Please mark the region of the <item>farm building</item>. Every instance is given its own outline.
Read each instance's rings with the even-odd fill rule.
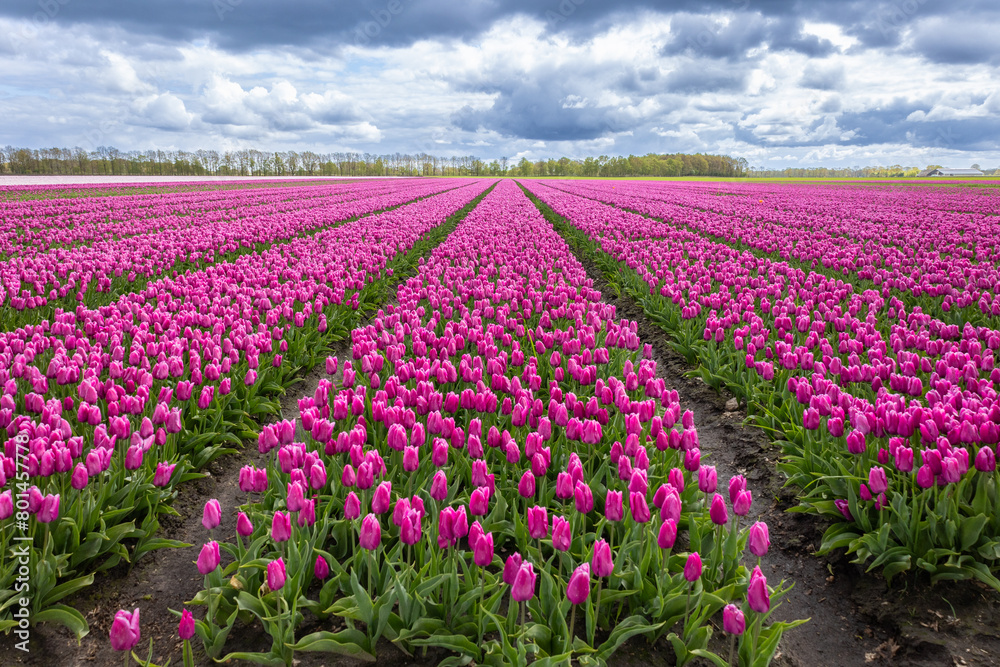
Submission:
[[[922,171],[918,174],[917,177],[938,176],[956,176],[963,177],[984,176],[983,172],[977,169],[967,168],[969,169],[953,169],[940,168]]]

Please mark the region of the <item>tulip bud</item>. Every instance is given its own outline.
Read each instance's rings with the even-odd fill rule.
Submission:
[[[218,543],[214,540],[204,544],[197,560],[197,566],[201,574],[206,575],[214,571],[220,564],[221,557]]]
[[[374,550],[379,546],[381,539],[381,527],[376,515],[372,514],[368,514],[363,519],[359,537],[359,543],[362,548],[369,550]]]
[[[725,632],[729,634],[738,636],[743,634],[745,630],[745,618],[743,613],[735,604],[728,604],[723,610],[723,627]]]
[[[271,538],[276,542],[283,542],[288,540],[291,535],[291,522],[289,517],[285,512],[277,511],[273,516],[272,523]]]
[[[590,591],[590,565],[584,562],[574,570],[569,579],[567,586],[567,598],[572,604],[577,605],[583,603],[588,598]]]
[[[346,495],[344,506],[344,518],[347,520],[352,520],[358,518],[360,515],[360,501],[355,492],[351,491]]]
[[[248,516],[244,512],[240,512],[238,516],[237,525],[237,532],[240,536],[245,537],[252,535],[253,531],[253,526]]]
[[[534,596],[537,576],[534,570],[532,563],[527,562],[521,564],[516,574],[512,588],[512,599],[519,602],[529,600]]]
[[[677,523],[672,519],[667,519],[662,522],[658,535],[657,542],[659,548],[664,549],[669,549],[673,547],[675,543],[677,534]]]
[[[285,584],[287,574],[283,559],[281,557],[268,563],[266,570],[266,576],[267,586],[269,590],[274,591],[280,590]]]
[[[614,568],[610,547],[606,541],[602,539],[595,543],[591,564],[594,575],[598,577],[607,577],[613,572]]]
[[[753,611],[763,614],[768,612],[770,608],[770,604],[769,593],[765,577],[758,566],[754,568],[751,576],[747,596],[749,606]]]
[[[716,493],[712,499],[710,507],[710,518],[715,525],[725,525],[728,521],[728,511],[724,499],[720,494]]]
[[[700,556],[697,552],[693,552],[689,556],[686,562],[683,572],[684,577],[690,584],[696,581],[701,577],[702,571],[702,562]]]
[[[317,555],[314,567],[314,576],[319,579],[325,579],[329,574],[329,565],[326,559],[321,555]]]
[[[192,614],[188,609],[183,609],[178,628],[178,634],[180,639],[185,640],[191,639],[195,633],[195,622]]]
[[[480,567],[485,567],[491,564],[494,556],[494,542],[492,533],[483,533],[476,541],[473,547],[473,555],[474,563]]]
[[[623,502],[623,496],[621,491],[608,490],[606,495],[605,510],[605,516],[607,521],[612,522],[617,522],[622,520],[624,515]]]
[[[766,523],[759,521],[752,525],[749,531],[747,543],[748,547],[752,554],[758,557],[762,557],[767,554],[770,544],[768,527]]]
[[[520,554],[515,552],[506,560],[503,572],[503,581],[508,585],[513,586],[517,573],[522,563],[522,558]]]

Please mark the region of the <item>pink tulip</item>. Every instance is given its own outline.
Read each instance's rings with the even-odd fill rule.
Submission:
[[[139,612],[137,607],[132,613],[120,610],[116,613],[112,623],[109,635],[111,645],[114,651],[131,651],[138,643],[140,639]]]
[[[472,516],[485,516],[488,512],[489,493],[487,488],[483,487],[479,487],[473,491],[470,497],[469,507],[469,511]]]
[[[724,500],[721,494],[715,493],[712,499],[710,507],[710,518],[715,525],[725,525],[728,521],[728,511]]]
[[[239,512],[238,516],[236,529],[238,534],[243,537],[247,537],[253,534],[253,526],[248,516],[243,512]]]
[[[572,533],[569,521],[562,517],[554,516],[552,520],[552,544],[555,549],[561,551],[568,551],[572,542]]]
[[[480,567],[486,567],[492,563],[494,555],[494,542],[492,533],[483,533],[476,541],[473,547],[473,555],[474,563]]]
[[[662,523],[658,533],[657,542],[659,548],[664,549],[671,549],[675,544],[677,533],[677,523],[672,519],[666,519]]]
[[[207,575],[215,570],[220,564],[221,558],[219,546],[216,541],[210,541],[204,545],[197,560],[197,565],[199,572],[203,575]]]
[[[391,482],[386,481],[379,484],[373,495],[371,506],[372,512],[376,514],[382,514],[388,511],[391,503]]]
[[[520,554],[515,552],[507,558],[503,571],[503,580],[508,586],[513,586],[518,571],[522,563],[522,558]]]
[[[289,540],[291,535],[291,524],[290,517],[285,513],[280,511],[276,511],[273,516],[272,520],[271,537],[274,542],[280,543]]]
[[[583,603],[588,598],[590,591],[590,565],[584,562],[574,570],[569,579],[567,586],[567,598],[572,604],[577,605]]]
[[[314,575],[317,579],[324,580],[329,574],[330,569],[328,561],[321,555],[317,555],[314,566]]]
[[[376,515],[372,514],[368,514],[363,518],[359,538],[359,543],[362,548],[371,551],[376,550],[381,541],[381,527]]]
[[[178,628],[178,635],[181,640],[190,640],[195,634],[195,621],[192,613],[187,609],[183,609],[182,612]]]
[[[527,515],[528,532],[531,539],[542,539],[548,536],[549,529],[547,511],[546,507],[536,506],[528,508]]]
[[[731,635],[739,636],[743,634],[745,630],[745,620],[743,612],[735,604],[727,604],[723,610],[723,628],[725,632]]]
[[[535,476],[531,470],[526,470],[522,475],[518,484],[518,494],[525,498],[530,498],[534,496],[536,488]]]
[[[347,494],[344,504],[344,518],[347,520],[352,520],[358,518],[360,515],[360,501],[355,492],[352,491]]]
[[[284,560],[280,557],[269,562],[266,568],[266,581],[268,589],[272,591],[277,591],[284,587],[287,575]]]
[[[526,601],[530,599],[534,596],[536,584],[537,576],[534,571],[533,564],[529,562],[524,562],[518,569],[512,587],[512,597],[514,601],[521,602]]]
[[[582,514],[586,514],[593,510],[594,506],[594,501],[592,492],[588,484],[578,480],[574,488],[574,497],[576,510]]]
[[[430,494],[433,499],[440,502],[446,499],[448,495],[448,483],[446,475],[443,470],[438,470],[433,476],[430,490]]]
[[[607,577],[613,572],[614,568],[610,547],[606,541],[602,539],[595,542],[591,565],[594,575],[598,577]]]
[[[766,523],[759,521],[752,525],[749,531],[747,543],[748,547],[752,554],[758,557],[762,557],[767,554],[770,544],[768,527]]]
[[[758,565],[752,572],[748,589],[747,598],[749,606],[752,610],[758,613],[764,614],[768,612],[770,608],[770,603],[769,592],[767,586],[766,580]]]
[[[702,562],[700,556],[697,552],[693,552],[688,557],[683,572],[684,577],[690,584],[696,581],[701,577],[702,571]]]
[[[46,495],[43,499],[42,503],[37,512],[36,519],[42,523],[50,523],[59,517],[60,497],[59,493],[52,495]]]

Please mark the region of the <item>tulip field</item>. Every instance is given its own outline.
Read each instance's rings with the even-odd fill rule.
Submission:
[[[753,183],[415,178],[264,183],[218,189],[159,183],[156,191],[6,188],[0,201],[0,619],[11,653],[29,650],[40,627],[59,627],[77,646],[99,626],[107,664],[291,664],[319,655],[358,664],[393,657],[406,665],[619,665],[624,648],[644,643],[669,664],[769,665],[788,636],[810,628],[806,618],[775,617],[796,576],[762,569],[774,532],[759,517],[769,490],[715,462],[700,446],[698,413],[687,409],[642,330],[657,329],[705,386],[734,397],[748,419],[781,446],[778,469],[798,511],[823,525],[818,555],[845,555],[873,576],[921,587],[959,579],[1000,594],[1000,399],[1000,292],[1000,194],[990,189]],[[77,602],[165,553],[199,584],[181,607],[159,608],[156,600],[85,615]],[[165,528],[194,489],[229,460],[231,499],[197,498],[198,538],[184,542]],[[642,323],[622,317],[592,280],[595,269],[612,290],[641,307]],[[150,635],[143,617],[173,614],[171,638]],[[300,381],[311,373],[321,377],[305,392]]]

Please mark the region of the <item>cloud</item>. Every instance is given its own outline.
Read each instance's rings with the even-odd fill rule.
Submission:
[[[188,112],[183,101],[175,95],[169,93],[166,93],[138,100],[135,106],[136,122],[141,125],[169,131],[181,131],[190,125],[194,115]]]
[[[799,84],[806,88],[829,91],[839,89],[844,85],[845,77],[844,69],[841,65],[827,66],[819,66],[811,64],[806,67]]]

